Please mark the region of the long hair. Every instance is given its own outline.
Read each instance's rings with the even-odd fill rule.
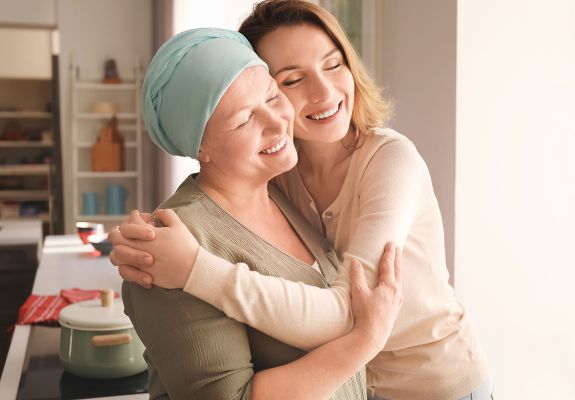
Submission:
[[[361,135],[371,135],[374,128],[381,127],[389,121],[392,109],[391,103],[382,98],[380,90],[367,72],[363,64],[336,18],[324,9],[316,5],[303,0],[264,0],[254,6],[252,13],[241,23],[239,30],[250,42],[256,51],[259,41],[267,34],[282,26],[294,26],[309,23],[319,27],[329,36],[342,53],[345,61],[351,72],[354,82],[354,104],[351,119],[351,124],[354,129],[356,147]]]

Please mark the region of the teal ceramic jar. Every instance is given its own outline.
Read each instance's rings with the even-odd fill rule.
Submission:
[[[143,357],[144,347],[137,335],[129,319],[124,313],[123,302],[119,299],[112,299],[108,295],[108,299],[84,301],[70,305],[62,309],[59,316],[59,322],[61,326],[60,350],[59,355],[65,369],[73,374],[85,377],[106,379],[124,377],[137,374],[146,370],[147,366]]]

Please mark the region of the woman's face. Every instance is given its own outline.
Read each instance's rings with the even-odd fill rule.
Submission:
[[[283,93],[279,91],[276,83],[262,65],[245,69],[235,80],[223,95],[206,126],[204,138],[201,145],[199,159],[203,163],[202,168],[216,169],[220,172],[217,176],[228,176],[258,183],[264,182],[294,167],[297,162],[297,156],[293,142],[293,108]]]
[[[294,133],[297,139],[326,143],[338,142],[348,133],[350,124],[354,101],[354,82],[351,72],[345,63],[343,55],[328,35],[320,28],[312,24],[305,23],[301,25],[281,27],[264,36],[258,44],[257,51],[261,58],[269,64],[271,74],[275,79],[281,91],[287,95],[295,110]]]

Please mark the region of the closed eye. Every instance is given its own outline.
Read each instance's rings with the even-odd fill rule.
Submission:
[[[241,128],[245,126],[249,123],[252,118],[253,114],[250,114],[250,115],[246,121],[238,125],[236,128],[237,129]]]
[[[299,78],[292,80],[283,82],[283,85],[286,86],[291,86],[303,80],[303,78]]]
[[[267,100],[266,99],[266,103],[269,103],[278,99],[278,95],[276,93],[276,95],[272,97]]]
[[[334,70],[338,68],[343,64],[341,63],[337,63],[336,65],[329,67],[326,68],[326,70]]]

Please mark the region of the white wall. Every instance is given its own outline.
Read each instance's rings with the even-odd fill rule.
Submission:
[[[209,2],[192,2],[188,0],[174,0],[174,29],[176,33],[189,29],[203,27],[214,27],[232,29],[237,30],[242,20],[251,12],[253,5],[258,0],[213,0]],[[163,185],[163,193],[159,196],[164,199],[172,195],[182,181],[191,173],[199,172],[199,163],[191,158],[170,156],[166,154],[164,162],[165,170],[164,177],[166,181]]]
[[[489,360],[499,399],[573,399],[575,391],[575,261],[572,251],[575,239],[575,60],[575,3],[571,0],[538,1],[532,0],[487,0],[480,2],[458,1],[457,85],[457,144],[455,282],[457,295],[470,310]]]
[[[0,24],[34,26],[48,26],[52,27],[56,26],[56,9],[55,5],[57,0],[0,0]]]
[[[395,113],[391,126],[412,140],[429,167],[444,222],[447,265],[453,278],[455,171],[455,97],[456,39],[456,0],[401,0],[376,0],[375,4],[377,17],[375,45],[376,51],[376,75],[378,84],[384,88],[384,95],[392,99],[395,106]]]
[[[0,63],[0,75],[3,78],[20,79],[52,79],[52,29],[38,29],[7,27],[0,27],[0,53],[2,56],[2,63]],[[25,47],[26,51],[22,51]]]
[[[102,77],[105,58],[112,57],[116,59],[120,75],[128,79],[132,73],[135,58],[139,57],[145,68],[151,57],[151,0],[101,0],[97,1],[85,0],[58,0],[57,5],[57,19],[61,45],[60,62],[61,116],[64,172],[64,182],[65,210],[66,230],[71,233],[74,224],[71,201],[72,197],[71,183],[72,155],[70,124],[70,57],[72,52],[80,69],[81,79]],[[144,170],[148,175],[155,172],[146,160],[150,159],[144,155]],[[144,193],[151,189],[145,183]]]

